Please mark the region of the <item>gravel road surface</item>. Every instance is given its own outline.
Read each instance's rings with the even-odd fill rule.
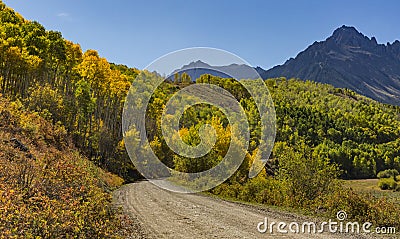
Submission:
[[[287,222],[285,223],[297,222],[301,225],[304,222],[310,221],[311,219],[289,213],[280,212],[259,207],[230,202],[197,194],[182,194],[170,192],[159,188],[148,181],[141,181],[141,182],[125,185],[113,193],[116,206],[122,206],[123,210],[133,219],[133,223],[136,233],[130,238],[230,238],[314,238],[328,239],[339,238],[374,238],[371,236],[364,235],[332,234],[327,232],[322,234],[296,234],[292,233],[284,234],[279,234],[275,225],[275,233],[259,233],[256,226],[267,218],[269,222]]]

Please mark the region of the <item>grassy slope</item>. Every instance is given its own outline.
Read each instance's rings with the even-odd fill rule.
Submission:
[[[110,207],[111,199],[110,190],[122,184],[122,179],[103,171],[81,155],[72,145],[63,127],[53,125],[34,113],[23,110],[21,104],[9,102],[0,96],[0,226],[1,238],[56,238],[60,237],[101,238],[108,238],[117,236],[115,232],[120,228],[122,218],[116,215]]]
[[[400,192],[396,192],[391,190],[381,190],[378,186],[378,179],[367,179],[363,180],[345,180],[344,182],[344,186],[352,189],[358,192],[370,194],[378,198],[386,198],[400,205]]]

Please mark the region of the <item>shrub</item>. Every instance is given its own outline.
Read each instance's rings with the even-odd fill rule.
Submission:
[[[327,194],[334,190],[337,182],[337,178],[339,174],[339,170],[336,164],[329,163],[329,160],[311,155],[306,145],[300,145],[305,150],[302,152],[297,152],[287,146],[279,155],[279,168],[277,178],[282,184],[282,190],[288,198],[288,206],[299,206],[300,203],[304,207],[322,194]]]
[[[395,179],[398,175],[399,177],[399,172],[395,169],[387,169],[389,170],[385,170],[378,173],[377,176],[380,179],[385,178],[389,178],[393,177]]]
[[[224,198],[235,199],[237,199],[240,191],[242,190],[242,186],[238,183],[234,183],[230,185],[229,185],[225,183],[223,184],[222,184],[213,189],[212,188],[212,193],[216,195],[218,195]]]
[[[266,181],[266,185],[263,190],[257,193],[256,197],[256,201],[259,203],[267,204],[268,205],[279,206],[284,205],[285,200],[285,196],[282,191],[282,183],[278,180],[275,179],[271,177],[268,177]]]
[[[259,194],[263,189],[268,187],[267,179],[261,176],[258,176],[246,182],[239,194],[239,199],[241,200],[253,202],[261,202],[257,200],[257,194]]]
[[[383,190],[396,190],[396,189],[398,186],[396,180],[395,182],[393,178],[381,178],[379,181],[378,186]]]

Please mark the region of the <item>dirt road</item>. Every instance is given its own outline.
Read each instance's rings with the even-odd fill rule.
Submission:
[[[230,238],[319,238],[323,239],[344,238],[372,238],[364,235],[334,234],[325,233],[317,235],[313,234],[279,234],[275,225],[275,233],[271,234],[268,232],[263,234],[258,232],[257,227],[258,224],[268,218],[268,222],[300,222],[298,223],[308,222],[310,219],[300,217],[292,214],[272,211],[261,208],[234,203],[195,194],[182,194],[174,193],[161,189],[146,181],[125,185],[114,193],[114,199],[116,204],[122,206],[125,212],[131,216],[135,222],[135,227],[138,234],[132,238]]]

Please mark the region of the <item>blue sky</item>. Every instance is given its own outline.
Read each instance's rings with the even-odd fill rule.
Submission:
[[[143,1],[121,0],[112,1],[98,0],[70,0],[66,1],[50,0],[2,0],[8,5],[28,19],[38,21],[48,29],[61,31],[66,38],[80,44],[84,50],[95,49],[110,61],[142,69],[157,58],[172,51],[190,47],[210,47],[219,48],[236,54],[254,66],[260,66],[267,69],[275,65],[284,63],[286,59],[293,57],[315,41],[320,41],[330,36],[335,29],[343,25],[354,26],[367,36],[375,36],[380,43],[392,42],[396,39],[400,39],[400,1],[363,1],[359,0],[347,1],[313,1],[229,1],[225,0],[179,1]]]

